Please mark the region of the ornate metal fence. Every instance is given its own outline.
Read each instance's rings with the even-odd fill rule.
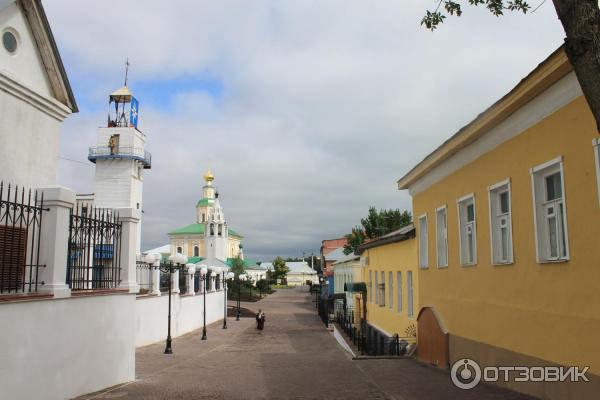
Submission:
[[[38,282],[39,269],[46,266],[39,264],[40,245],[41,241],[40,234],[43,212],[50,210],[43,207],[43,196],[34,191],[9,185],[5,186],[3,182],[0,182],[0,294],[36,292],[42,282]]]
[[[116,288],[120,283],[121,261],[120,257],[122,224],[118,221],[118,216],[111,210],[79,206],[71,211],[69,233],[69,246],[66,282],[72,290],[91,290]]]

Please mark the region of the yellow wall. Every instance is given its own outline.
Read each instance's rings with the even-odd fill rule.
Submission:
[[[419,280],[420,305],[434,305],[450,334],[564,365],[589,365],[591,373],[600,374],[600,211],[592,139],[597,137],[594,120],[582,96],[555,113],[413,197],[414,219],[427,212],[429,239],[428,258],[429,268],[420,271]],[[564,187],[570,254],[568,262],[538,264],[536,260],[532,190],[530,168],[555,158],[563,155]],[[512,265],[493,266],[490,259],[489,205],[487,187],[510,177],[514,259]],[[469,193],[475,193],[477,249],[477,265],[465,267],[460,265],[459,257],[457,199]],[[436,268],[435,225],[435,208],[447,204],[448,236],[448,268]]]
[[[416,245],[416,240],[412,238],[399,242],[383,245],[366,250],[362,255],[368,257],[368,264],[364,269],[363,274],[364,280],[367,284],[367,290],[373,290],[373,295],[367,292],[367,319],[368,323],[390,335],[398,334],[402,337],[406,335],[407,328],[411,325],[416,326],[416,319],[419,308],[419,284]],[[381,306],[375,303],[376,296],[375,273],[380,274],[379,283],[381,283],[381,271],[385,272],[385,306]],[[412,271],[413,281],[413,316],[409,318],[407,314],[408,306],[407,271]],[[397,312],[397,297],[398,290],[397,271],[401,271],[402,279],[402,312]],[[389,305],[389,271],[392,271],[393,285],[393,309]],[[369,276],[372,276],[372,281],[369,285]]]

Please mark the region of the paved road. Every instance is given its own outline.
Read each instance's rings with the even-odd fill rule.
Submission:
[[[138,349],[136,359],[137,381],[104,392],[82,396],[80,400],[101,399],[138,399],[143,400],[182,399],[322,399],[366,400],[371,399],[420,400],[460,399],[495,400],[524,400],[529,398],[496,387],[478,386],[475,390],[463,391],[452,386],[447,373],[421,364],[413,360],[352,360],[318,319],[306,289],[281,290],[257,303],[246,303],[246,307],[253,309],[262,308],[267,316],[265,329],[260,335],[255,329],[254,319],[228,320],[228,330],[221,329],[221,322],[208,327],[208,341],[201,341],[199,331],[173,340],[173,356],[162,355],[164,343]]]

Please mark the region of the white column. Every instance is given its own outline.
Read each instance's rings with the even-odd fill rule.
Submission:
[[[118,208],[113,210],[118,216],[119,222],[122,222],[120,258],[121,276],[121,283],[119,287],[123,289],[128,289],[130,293],[139,293],[139,286],[136,280],[136,268],[138,233],[138,226],[141,214],[140,210],[132,208]]]
[[[194,283],[195,265],[191,265],[187,267],[187,287],[188,289],[187,294],[191,295],[195,295],[194,287]]]
[[[39,269],[38,282],[45,282],[39,288],[40,292],[50,293],[57,297],[70,297],[71,291],[66,282],[69,236],[70,212],[75,202],[75,193],[64,187],[57,186],[38,189],[38,193],[44,196],[43,206],[50,210],[43,212],[40,234],[40,249],[39,264],[46,266]]]
[[[152,277],[152,294],[158,296],[162,295],[161,294],[160,289],[160,272],[159,268],[160,264],[160,253],[157,258],[155,259],[157,259],[152,266],[152,271],[151,269]]]
[[[179,284],[179,271],[177,268],[172,274],[171,276],[172,280],[171,282],[172,288],[172,293],[180,293]]]

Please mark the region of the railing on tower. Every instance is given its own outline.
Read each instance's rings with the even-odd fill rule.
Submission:
[[[0,294],[28,293],[38,291],[38,285],[43,285],[43,281],[38,283],[39,269],[46,266],[39,264],[39,259],[41,239],[40,235],[43,213],[50,210],[43,207],[43,196],[34,191],[9,185],[5,186],[3,182],[0,182]]]
[[[118,216],[111,210],[78,206],[70,212],[69,243],[66,282],[72,290],[91,290],[116,288],[120,283],[121,261],[120,257],[122,224],[118,220]]]
[[[151,153],[139,147],[112,146],[101,146],[97,147],[89,147],[88,160],[94,163],[99,159],[119,158],[128,159],[134,159],[143,163],[145,169],[151,168]]]

